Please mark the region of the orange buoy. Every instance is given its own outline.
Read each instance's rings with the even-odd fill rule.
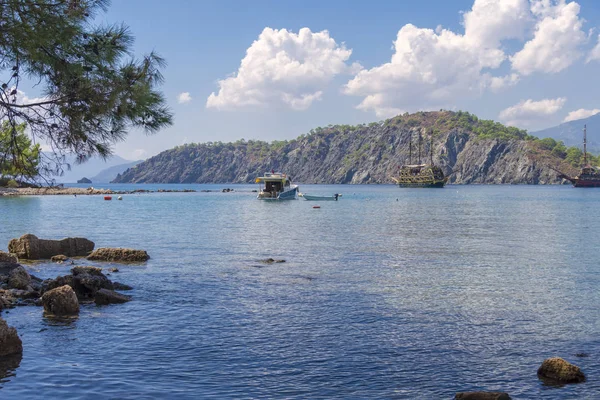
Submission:
[[[320,209],[320,206],[316,205],[311,208],[315,209]]]
[[[110,196],[104,196],[104,200],[112,200],[112,197]]]

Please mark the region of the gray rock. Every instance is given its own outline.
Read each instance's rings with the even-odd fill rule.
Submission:
[[[46,316],[52,316],[61,317],[78,315],[79,311],[79,304],[77,296],[71,286],[65,285],[43,293],[42,300],[44,311]]]
[[[18,259],[16,255],[11,253],[7,253],[3,251],[0,251],[0,262],[17,263],[18,261]]]
[[[141,250],[122,248],[100,248],[91,253],[87,258],[88,260],[101,261],[124,262],[142,262],[146,261],[150,258],[145,250]]]
[[[98,305],[103,305],[124,303],[130,301],[132,297],[125,295],[121,294],[111,290],[101,289],[96,292],[95,297],[95,303]]]
[[[48,279],[44,280],[41,284],[41,290],[42,294],[50,290],[66,285],[73,287],[73,279],[72,275],[67,275],[65,276],[60,276],[54,279]]]
[[[113,284],[114,290],[118,290],[123,291],[133,290],[133,288],[131,286],[117,282],[113,282]]]
[[[17,239],[12,239],[8,246],[9,252],[16,254],[17,258],[34,260],[41,259],[49,259],[53,256],[60,255],[64,255],[68,257],[87,256],[94,248],[94,243],[84,238],[67,238],[60,240],[48,240],[40,239],[31,234],[26,234]]]
[[[474,392],[460,392],[455,395],[455,399],[466,400],[511,400],[511,397],[507,393],[503,392],[489,392],[478,391]]]
[[[56,255],[51,257],[51,261],[54,262],[60,263],[64,262],[68,260],[68,257],[64,255],[60,254],[62,255]]]
[[[16,329],[12,327],[9,327],[5,320],[0,317],[0,356],[6,356],[8,355],[22,353],[23,349],[22,346],[22,342],[17,333]]]
[[[538,376],[541,379],[559,383],[579,383],[585,381],[585,374],[576,366],[559,357],[553,357],[543,361],[537,372]]]
[[[98,290],[103,289],[113,290],[114,287],[111,281],[101,272],[101,268],[88,266],[77,266],[71,270],[73,278],[73,287],[77,294],[81,298],[93,298]]]
[[[22,266],[17,266],[19,267],[13,269],[9,275],[8,284],[10,288],[26,290],[29,288],[31,282],[31,278],[29,274]]]

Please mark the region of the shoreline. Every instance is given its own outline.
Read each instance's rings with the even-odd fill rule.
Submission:
[[[0,188],[0,196],[27,196],[50,195],[115,195],[126,194],[149,193],[167,193],[178,192],[187,193],[196,192],[196,190],[190,189],[164,189],[150,190],[146,189],[126,190],[97,189],[92,187],[88,188],[67,188],[44,187],[40,188]]]

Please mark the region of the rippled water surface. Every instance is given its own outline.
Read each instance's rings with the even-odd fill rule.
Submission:
[[[83,306],[80,318],[68,324],[44,319],[40,307],[20,307],[2,315],[21,334],[25,349],[22,358],[0,361],[0,399],[64,398],[190,399],[205,398],[346,398],[451,399],[458,390],[504,390],[515,399],[600,398],[600,190],[563,187],[485,186],[450,186],[442,190],[401,189],[391,186],[307,186],[300,189],[312,194],[344,194],[340,201],[316,203],[302,200],[276,203],[255,200],[254,186],[229,185],[237,190],[232,193],[174,193],[126,195],[122,201],[104,201],[97,196],[0,198],[0,247],[4,249],[11,238],[30,232],[43,238],[88,237],[98,246],[145,248],[153,258],[144,265],[123,265],[109,278],[134,286],[134,300],[124,305]],[[589,377],[586,383],[558,388],[542,385],[535,373],[542,360],[558,355],[580,366]],[[66,274],[70,266],[42,263],[27,266],[30,272],[44,278]],[[265,265],[257,261],[269,257],[286,259],[286,263]],[[196,185],[195,189],[214,189],[226,186]],[[590,357],[576,358],[576,353],[588,353]]]

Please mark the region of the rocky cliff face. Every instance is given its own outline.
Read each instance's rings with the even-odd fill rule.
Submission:
[[[258,141],[239,141],[235,143],[213,143],[185,145],[161,153],[119,175],[114,182],[129,183],[249,183],[266,171],[273,169],[288,173],[297,183],[390,183],[399,166],[409,162],[409,148],[412,140],[413,163],[417,162],[419,133],[423,138],[421,156],[422,162],[429,162],[431,146],[433,144],[433,161],[444,169],[450,183],[465,184],[556,184],[562,181],[549,165],[559,166],[562,160],[538,148],[525,132],[488,121],[480,121],[470,114],[444,111],[399,116],[379,123],[355,126],[332,126],[317,129],[292,141],[267,143]]]

